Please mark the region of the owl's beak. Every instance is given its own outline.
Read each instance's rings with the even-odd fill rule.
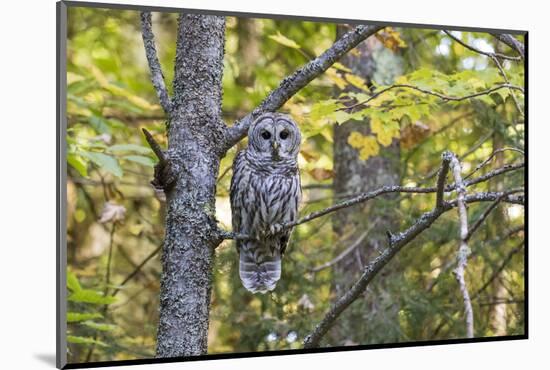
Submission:
[[[279,158],[279,153],[278,148],[279,150],[280,145],[278,142],[274,141],[272,143],[272,155],[273,159],[277,161],[281,158]]]

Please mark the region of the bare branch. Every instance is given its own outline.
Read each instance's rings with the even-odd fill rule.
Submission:
[[[468,257],[471,251],[467,244],[468,234],[468,225],[466,205],[466,189],[463,182],[461,174],[461,164],[453,153],[447,152],[446,155],[450,157],[450,163],[455,180],[457,195],[457,203],[459,218],[459,230],[460,244],[457,259],[457,266],[454,272],[462,294],[465,308],[466,322],[466,330],[468,338],[473,338],[474,334],[474,325],[473,310],[470,297],[465,279],[465,270],[467,263]]]
[[[466,176],[465,175],[465,179],[471,176],[480,169],[493,159],[496,154],[506,151],[515,151],[520,153],[523,155],[525,155],[524,151],[520,149],[516,148],[509,147],[505,148],[501,148],[494,151],[487,159],[477,166],[476,167],[471,173]]]
[[[492,211],[498,206],[506,196],[515,193],[525,191],[522,189],[515,189],[513,190],[507,191],[502,194],[502,196],[498,197],[492,204],[488,206],[477,220],[469,230],[466,239],[467,242],[475,232],[487,218]]]
[[[504,260],[499,267],[495,270],[491,276],[475,294],[474,294],[472,299],[477,299],[483,291],[489,287],[492,282],[497,278],[511,260],[514,255],[522,250],[524,246],[524,240],[522,240],[515,248],[510,251]]]
[[[161,163],[166,163],[166,158],[163,151],[158,143],[147,129],[143,128],[142,127],[142,131],[149,145]]]
[[[432,193],[437,192],[438,187],[407,187],[392,185],[394,186],[385,186],[369,192],[359,194],[353,198],[347,200],[336,204],[319,211],[313,212],[303,217],[296,221],[283,224],[283,228],[290,228],[313,220],[339,210],[345,208],[364,202],[385,194],[394,193]],[[524,167],[524,163],[506,165],[477,178],[464,182],[464,186],[467,187],[486,181],[491,178],[502,174],[508,172]],[[503,193],[476,193],[480,195],[480,198],[471,198],[472,201],[492,201],[496,199],[494,195]],[[511,202],[515,203],[522,204],[522,200],[514,198],[504,197],[503,201]],[[443,189],[446,193],[456,189],[456,184],[449,184]]]
[[[120,290],[122,286],[123,286],[137,275],[145,265],[150,260],[159,253],[162,249],[163,244],[159,246],[148,255],[142,262],[137,265],[134,269],[118,286],[114,291],[112,295],[112,296],[116,296]]]
[[[363,293],[368,285],[380,270],[406,245],[413,240],[422,232],[428,228],[444,213],[458,205],[458,199],[447,202],[442,202],[440,207],[436,206],[433,210],[422,214],[408,229],[398,234],[389,234],[389,247],[384,250],[380,255],[373,260],[365,267],[361,276],[346,293],[337,300],[309,335],[304,339],[304,348],[313,348],[318,347],[322,338],[328,331],[343,311]],[[493,201],[501,197],[505,201],[522,204],[524,200],[520,197],[513,197],[502,192],[481,192],[462,197],[461,202],[463,204],[486,201]],[[403,191],[402,187],[384,187],[369,193],[366,193],[357,199],[367,200],[379,195],[394,191]],[[428,188],[421,192],[436,192],[438,188]],[[310,220],[316,217],[312,217],[315,213],[302,219],[303,220]],[[443,162],[450,160],[447,155],[443,155]],[[410,189],[404,188],[418,193],[419,188]],[[331,210],[333,211],[344,207],[335,207]],[[458,182],[464,187],[466,183]],[[451,185],[452,189],[457,185]]]
[[[500,34],[492,33],[492,35],[500,41],[507,45],[518,52],[521,56],[522,59],[524,59],[524,45],[510,34]]]
[[[141,20],[142,36],[147,59],[151,75],[151,81],[156,91],[160,103],[165,112],[170,115],[172,108],[172,102],[167,91],[161,66],[157,54],[152,26],[151,13],[149,12],[141,12]]]
[[[466,48],[479,54],[481,54],[487,56],[491,58],[496,57],[502,59],[504,59],[518,61],[522,59],[521,57],[514,57],[498,53],[490,52],[486,52],[469,45],[453,35],[452,34],[452,33],[446,30],[442,31],[449,36],[452,39],[458,43]]]
[[[315,78],[324,72],[336,62],[342,56],[361,42],[384,27],[375,26],[360,25],[345,34],[320,56],[312,60],[289,76],[282,80],[278,88],[274,90],[265,98],[261,104],[250,113],[238,121],[231,127],[227,129],[226,142],[225,150],[228,150],[245,136],[250,125],[261,113],[275,111],[278,109],[295,94]]]

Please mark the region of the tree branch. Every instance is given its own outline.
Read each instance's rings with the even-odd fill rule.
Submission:
[[[422,232],[428,228],[444,213],[458,206],[458,199],[447,202],[442,201],[439,207],[437,201],[433,210],[423,214],[405,231],[395,235],[389,234],[389,246],[377,257],[366,266],[361,276],[346,293],[337,300],[313,330],[304,340],[304,348],[313,348],[318,347],[322,338],[328,331],[343,311],[363,293],[368,285],[380,270],[406,245]],[[513,197],[502,192],[481,192],[461,197],[462,204],[485,201],[493,201],[501,197],[506,201],[523,204],[523,199],[519,197]],[[369,193],[365,193],[362,197],[355,199],[363,199],[363,201],[388,192],[404,190],[400,187],[384,187]],[[443,154],[442,167],[446,161],[450,163],[451,159],[448,154]],[[439,187],[425,189],[421,192],[436,192]],[[315,218],[310,215],[301,220],[308,220]],[[467,186],[465,182],[458,181],[458,185]],[[329,207],[333,211],[344,207]],[[449,187],[454,189],[458,186],[456,184]],[[321,211],[322,215],[328,213]],[[414,189],[416,193],[420,189]]]
[[[312,60],[289,76],[282,80],[278,88],[274,90],[263,100],[261,104],[250,113],[238,121],[232,126],[226,129],[226,137],[225,150],[229,149],[239,141],[246,136],[249,126],[261,113],[274,111],[278,109],[295,94],[315,78],[324,72],[336,62],[342,56],[361,42],[384,27],[375,26],[360,25],[345,34],[320,56]]]
[[[464,42],[458,38],[453,35],[452,34],[452,33],[446,30],[443,30],[444,33],[452,39],[461,45],[470,50],[479,54],[487,56],[491,58],[496,57],[502,59],[504,59],[518,61],[522,59],[521,57],[514,57],[498,53],[490,52],[486,52],[476,48]]]
[[[524,45],[510,34],[502,34],[492,33],[492,37],[493,36],[519,53],[522,59],[524,59]]]
[[[466,239],[467,242],[475,232],[487,218],[492,211],[498,206],[506,196],[514,193],[523,191],[523,189],[513,189],[515,190],[506,191],[484,210],[484,211],[469,230]]]
[[[466,322],[466,330],[468,338],[473,338],[474,334],[474,325],[473,310],[470,297],[465,279],[465,270],[470,252],[467,241],[469,235],[466,205],[466,189],[462,179],[461,172],[462,168],[460,163],[454,154],[447,152],[447,155],[451,158],[450,163],[457,188],[457,203],[459,219],[459,232],[460,242],[457,259],[457,266],[454,272],[462,294],[465,308]]]
[[[449,31],[444,30],[443,32],[447,34],[453,40],[463,46],[479,54],[487,56],[494,62],[498,69],[506,84],[511,84],[498,58],[512,60],[521,60],[521,57],[510,57],[502,54],[491,52],[485,52],[476,48],[465,43],[461,40],[452,35]],[[510,93],[514,101],[514,103],[519,113],[520,113],[523,117],[524,113],[514,92],[511,88]]]
[[[433,193],[438,191],[438,187],[407,187],[392,185],[394,186],[385,186],[369,192],[359,194],[353,198],[347,200],[318,211],[309,214],[293,222],[282,224],[283,228],[291,228],[339,210],[345,208],[367,201],[382,195],[392,193]],[[506,165],[477,178],[468,181],[464,181],[464,186],[467,187],[486,181],[491,178],[499,175],[508,172],[524,167],[524,163]],[[490,192],[488,193],[480,193],[474,194],[480,198],[467,198],[473,201],[492,201],[496,199],[496,194],[503,194],[499,192]],[[522,200],[505,196],[502,201],[522,204]],[[451,184],[444,187],[444,192],[449,192],[456,189],[456,184]]]
[[[157,55],[157,51],[155,45],[154,35],[152,29],[152,18],[150,12],[141,12],[141,22],[142,36],[146,55],[151,75],[151,81],[156,91],[160,103],[167,115],[170,115],[172,108],[172,102],[167,91],[161,66]]]
[[[523,239],[515,248],[510,251],[504,260],[498,268],[494,272],[491,276],[475,294],[474,294],[472,299],[477,299],[483,291],[490,286],[490,285],[500,274],[511,260],[514,255],[523,249],[525,241]]]
[[[142,127],[142,131],[149,145],[161,163],[166,163],[166,158],[163,151],[158,143],[147,129],[143,128]]]

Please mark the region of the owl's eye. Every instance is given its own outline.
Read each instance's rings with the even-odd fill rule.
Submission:
[[[284,140],[287,138],[288,138],[289,134],[289,132],[285,130],[280,133],[280,138]]]
[[[261,134],[261,136],[264,138],[262,139],[269,140],[271,137],[271,133],[267,131],[263,131]]]

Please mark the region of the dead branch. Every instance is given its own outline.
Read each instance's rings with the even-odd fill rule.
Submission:
[[[459,232],[460,242],[457,259],[457,266],[454,272],[462,294],[465,308],[466,322],[466,330],[468,338],[473,338],[474,334],[474,323],[473,310],[470,297],[465,279],[465,271],[470,250],[467,243],[468,235],[468,223],[466,205],[466,189],[463,182],[461,172],[462,168],[460,163],[454,154],[447,152],[446,154],[450,159],[450,163],[455,181],[456,185],[457,199],[457,204],[459,219]]]
[[[389,233],[389,246],[365,267],[361,276],[346,293],[337,300],[304,341],[304,348],[314,348],[319,346],[321,340],[344,310],[358,298],[365,290],[368,285],[381,269],[406,245],[413,240],[421,233],[432,225],[442,214],[459,205],[459,200],[455,199],[450,201],[437,203],[434,209],[421,215],[410,227],[403,232],[396,234]],[[503,192],[482,192],[466,195],[462,192],[460,199],[460,205],[477,202],[493,201],[502,197],[503,201],[519,204],[523,204],[523,197],[510,195]],[[366,193],[355,199],[365,201],[379,195],[394,191],[403,191],[398,187],[384,187],[369,193]],[[317,212],[303,218],[298,224],[342,208],[350,202],[341,204],[323,211]],[[467,183],[458,178],[454,184],[445,188],[465,188]],[[446,153],[442,156],[442,168],[445,162],[451,164],[454,154]],[[437,192],[439,187],[424,189],[422,192]],[[469,183],[477,183],[475,179]],[[440,170],[440,174],[446,171]]]

